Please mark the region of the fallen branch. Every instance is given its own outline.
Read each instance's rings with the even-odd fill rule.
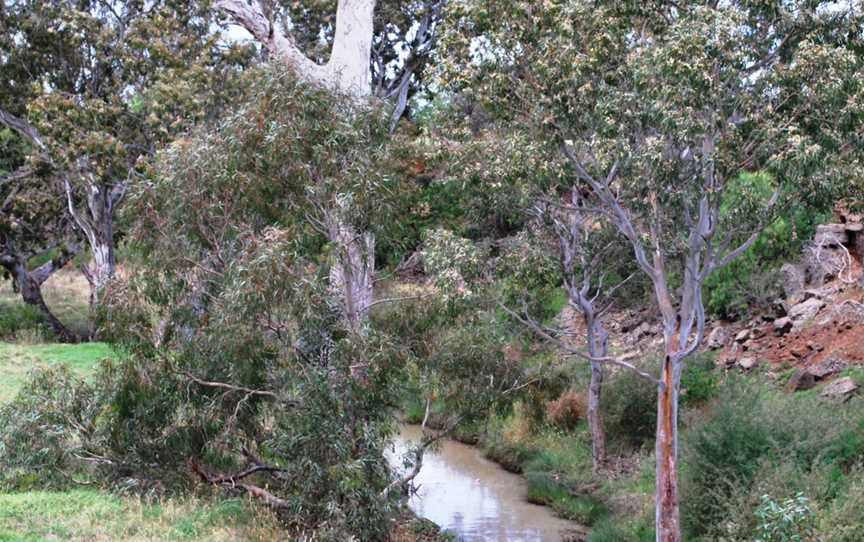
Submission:
[[[266,504],[274,508],[289,508],[289,502],[279,498],[268,491],[258,486],[251,484],[236,482],[239,480],[257,472],[277,472],[283,470],[273,467],[268,467],[264,465],[256,465],[252,467],[234,475],[212,475],[208,473],[203,469],[194,460],[190,462],[191,470],[200,477],[204,482],[232,489],[242,489],[252,496],[261,500]]]
[[[420,447],[414,450],[414,465],[411,471],[402,477],[391,482],[380,494],[382,498],[387,498],[395,489],[404,487],[412,481],[421,471],[425,453],[430,446],[449,435],[457,426],[461,419],[457,417],[448,428],[433,435],[425,435],[421,443]]]

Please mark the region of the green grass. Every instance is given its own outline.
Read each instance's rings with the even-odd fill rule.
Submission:
[[[103,343],[61,344],[46,344],[28,345],[22,344],[0,343],[0,402],[8,401],[13,398],[26,379],[29,372],[34,368],[61,364],[83,377],[90,375],[101,360],[114,357],[114,353],[108,345]]]
[[[60,492],[33,491],[25,493],[0,494],[0,542],[26,542],[67,540],[72,541],[198,541],[271,540],[279,538],[279,527],[274,517],[268,512],[249,504],[245,499],[209,500],[193,498],[170,499],[149,503],[137,497],[124,497],[89,489]]]

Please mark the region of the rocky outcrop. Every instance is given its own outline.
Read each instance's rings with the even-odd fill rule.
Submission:
[[[793,328],[800,329],[807,322],[813,319],[825,305],[824,301],[817,297],[812,297],[791,307],[788,312],[788,317],[792,322]]]
[[[851,377],[844,377],[832,381],[824,386],[820,394],[821,396],[826,397],[843,400],[844,401],[850,398],[858,390],[859,386]]]
[[[709,334],[707,340],[707,347],[712,350],[716,350],[725,347],[729,341],[729,334],[727,329],[723,326],[716,326]]]
[[[790,378],[786,385],[786,389],[789,391],[802,391],[812,389],[817,384],[814,375],[803,369],[797,369]]]

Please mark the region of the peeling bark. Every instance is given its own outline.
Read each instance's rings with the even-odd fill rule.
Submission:
[[[606,440],[600,408],[604,375],[604,369],[601,362],[591,360],[591,376],[588,393],[587,419],[592,438],[592,468],[595,473],[602,469],[606,461]],[[593,313],[589,316],[583,313],[587,330],[589,355],[593,358],[605,358],[607,354],[607,341],[608,335],[600,322],[594,317]]]
[[[67,198],[68,209],[76,224],[83,233],[90,247],[92,262],[90,266],[82,266],[82,271],[91,287],[90,302],[91,311],[98,307],[105,288],[114,277],[116,270],[116,262],[113,225],[114,209],[125,193],[126,183],[120,183],[109,189],[99,184],[87,184],[84,210],[75,205],[75,191],[67,177],[64,181]]]
[[[655,515],[656,537],[658,542],[681,542],[679,493],[677,463],[678,457],[678,430],[677,426],[680,379],[680,362],[676,361],[676,352],[667,352],[662,369],[661,382],[658,387],[658,406],[655,451],[656,459]],[[667,349],[675,345],[667,342]]]

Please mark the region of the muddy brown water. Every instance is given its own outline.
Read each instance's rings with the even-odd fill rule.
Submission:
[[[549,508],[532,504],[525,501],[527,485],[523,477],[507,472],[496,464],[484,458],[477,448],[446,439],[435,451],[425,453],[422,470],[415,480],[416,494],[409,499],[409,506],[418,515],[432,521],[462,541],[471,542],[562,542],[564,531],[576,528],[575,524],[555,517]],[[394,465],[399,463],[407,447],[420,441],[422,434],[419,426],[402,425],[389,458]]]

